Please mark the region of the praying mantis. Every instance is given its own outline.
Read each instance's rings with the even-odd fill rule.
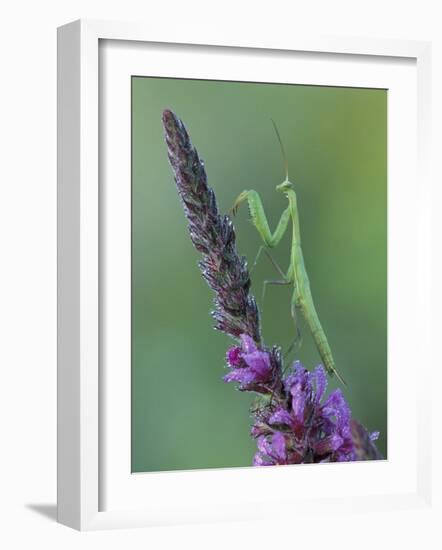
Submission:
[[[287,156],[277,127],[274,121],[272,120],[284,160],[285,177],[284,181],[276,186],[276,191],[283,193],[288,201],[288,206],[283,212],[274,232],[271,232],[261,198],[256,190],[244,190],[236,199],[231,210],[234,216],[243,202],[247,201],[252,222],[259,234],[263,242],[255,261],[255,265],[262,250],[272,249],[278,245],[291,222],[292,228],[292,240],[290,254],[290,264],[285,275],[269,254],[269,257],[281,276],[281,280],[264,282],[264,292],[267,284],[286,285],[293,285],[293,290],[291,301],[291,315],[295,324],[296,331],[299,332],[296,314],[296,309],[301,311],[310,330],[320,356],[329,375],[336,375],[343,385],[347,385],[337,371],[330,346],[321,324],[314,304],[301,246],[301,241],[297,199],[293,184],[289,179]]]

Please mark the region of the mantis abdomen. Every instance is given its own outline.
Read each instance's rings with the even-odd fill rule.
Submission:
[[[318,316],[311,292],[310,285],[304,262],[302,251],[299,245],[295,247],[298,249],[292,260],[293,264],[293,275],[295,287],[295,294],[296,306],[300,308],[310,330],[320,356],[325,367],[329,374],[335,374],[345,385],[344,381],[337,371],[329,343]]]
[[[308,325],[324,365],[329,374],[335,374],[339,377],[337,373],[331,349],[315,308],[310,291],[309,289],[306,294],[300,298],[300,306],[304,317]]]

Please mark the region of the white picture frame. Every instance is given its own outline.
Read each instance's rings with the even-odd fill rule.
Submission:
[[[76,21],[58,29],[58,395],[58,522],[81,530],[251,518],[258,518],[268,513],[264,506],[265,498],[278,502],[278,493],[270,491],[261,498],[253,490],[257,475],[262,476],[274,487],[295,474],[299,495],[283,507],[274,506],[283,516],[283,508],[307,513],[311,510],[328,510],[332,501],[334,510],[395,508],[427,506],[431,497],[430,434],[427,421],[430,404],[424,389],[429,385],[431,361],[430,345],[431,280],[429,238],[431,202],[431,188],[428,171],[430,100],[430,43],[334,37],[313,39],[309,37],[281,38],[280,43],[266,44],[264,40],[248,43],[230,37],[212,44],[205,37],[167,36],[140,25],[97,21]],[[281,57],[283,65],[287,53],[301,52],[362,63],[360,56],[377,59],[380,65],[408,59],[414,65],[417,93],[410,88],[409,100],[415,102],[418,123],[405,147],[411,148],[409,157],[416,159],[418,180],[411,174],[403,174],[404,181],[419,181],[418,192],[412,197],[393,201],[394,219],[405,220],[410,207],[417,211],[415,238],[420,261],[408,275],[419,290],[409,305],[412,311],[423,313],[418,328],[422,364],[419,379],[408,378],[408,389],[416,395],[416,404],[409,408],[407,421],[412,430],[410,461],[390,459],[382,463],[348,465],[344,475],[342,465],[333,465],[333,480],[329,483],[330,471],[319,467],[312,482],[311,468],[303,467],[302,479],[296,468],[241,469],[162,473],[145,477],[130,475],[130,469],[117,478],[127,464],[127,454],[115,447],[116,436],[123,439],[121,447],[127,446],[128,401],[122,390],[122,431],[116,430],[111,449],[103,427],[105,392],[114,395],[125,383],[103,386],[101,348],[103,317],[101,284],[107,264],[102,261],[103,231],[112,232],[112,227],[100,224],[100,211],[103,207],[100,183],[100,49],[104,41],[133,45],[148,44],[175,46],[171,50],[199,48],[208,60],[214,49],[228,48],[230,58],[265,52]],[[363,493],[352,490],[356,480],[362,476],[369,482],[371,476],[386,480]],[[131,74],[127,57],[117,55],[120,65],[113,75]],[[111,505],[103,500],[103,483],[114,484]],[[190,493],[194,493],[175,505],[168,504],[174,491]],[[398,272],[403,256],[394,254],[389,267],[393,275]],[[393,410],[389,428],[390,434],[399,421]],[[244,499],[228,490],[230,484],[235,484]],[[134,492],[149,494],[144,505]],[[102,456],[111,451],[116,460],[106,462]],[[400,302],[393,296],[391,308],[400,308]],[[395,362],[403,361],[398,346]],[[399,402],[389,393],[393,406]],[[398,436],[397,449],[404,443]],[[323,83],[330,77],[325,73]]]

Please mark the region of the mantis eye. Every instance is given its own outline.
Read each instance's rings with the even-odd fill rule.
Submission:
[[[278,191],[285,192],[289,190],[292,186],[292,184],[290,181],[286,180],[280,184],[276,186],[276,190]]]

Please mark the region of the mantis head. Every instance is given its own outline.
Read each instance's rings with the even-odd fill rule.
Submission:
[[[292,183],[287,179],[280,184],[276,186],[276,191],[282,192],[285,193],[290,189],[293,187]]]

